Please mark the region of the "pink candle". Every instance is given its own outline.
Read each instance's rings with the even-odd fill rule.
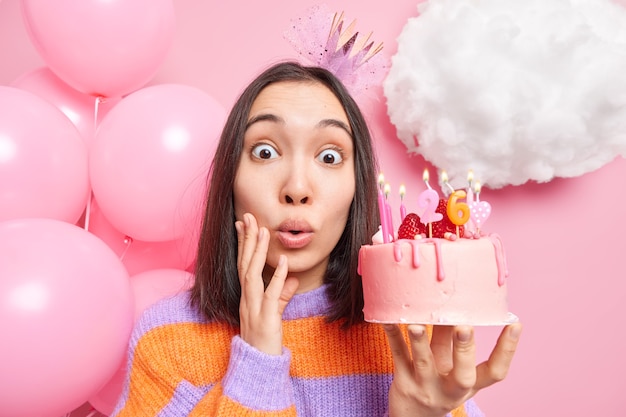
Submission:
[[[378,197],[378,206],[381,226],[382,230],[383,240],[384,243],[390,243],[389,235],[387,217],[386,207],[386,203],[383,191],[384,181],[384,176],[381,172],[378,179],[379,184]]]
[[[491,207],[490,203],[480,200],[480,193],[481,187],[479,182],[476,182],[475,187],[475,199],[470,205],[470,216],[476,228],[475,234],[480,237],[480,229],[484,223],[489,217],[491,213]]]
[[[400,194],[400,221],[402,222],[406,216],[406,208],[404,204],[404,197],[406,193],[406,189],[404,185],[405,184],[401,184],[399,192]]]
[[[439,200],[439,194],[429,185],[429,174],[428,169],[425,169],[423,175],[423,180],[428,188],[419,194],[417,203],[422,209],[420,216],[421,222],[428,226],[428,238],[432,237],[432,224],[433,222],[442,220],[443,216],[441,213],[437,213],[436,210]]]
[[[393,218],[390,203],[389,205],[388,199],[390,191],[390,185],[387,183],[384,188],[386,211],[387,229],[390,236],[390,241],[393,241],[394,237]]]
[[[474,201],[473,180],[473,171],[469,170],[467,178],[468,183],[466,201],[470,208],[470,214],[471,212],[471,208]],[[465,224],[465,234],[469,237],[473,236],[476,231],[476,227],[473,220],[472,216],[470,216],[470,220]]]

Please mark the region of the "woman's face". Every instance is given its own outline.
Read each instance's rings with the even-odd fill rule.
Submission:
[[[260,225],[269,229],[270,237],[267,265],[273,269],[277,264],[280,253],[288,256],[289,275],[300,278],[300,291],[305,291],[321,285],[331,252],[337,243],[344,230],[355,191],[354,147],[347,116],[339,101],[329,89],[319,83],[282,82],[268,85],[258,96],[251,107],[242,153],[234,183],[235,216],[240,220],[245,212],[253,213]]]

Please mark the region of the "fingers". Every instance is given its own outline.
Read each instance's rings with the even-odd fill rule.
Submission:
[[[262,301],[261,297],[264,291],[264,285],[262,277],[263,267],[264,269],[269,243],[269,234],[266,228],[259,228],[254,217],[250,214],[246,213],[243,217],[243,229],[236,224],[239,244],[238,253],[239,258],[238,261],[239,277],[242,290],[242,298],[241,302],[254,311],[260,311],[260,306]]]
[[[407,328],[409,339],[409,347],[398,325],[389,324],[384,326],[392,355],[397,375],[412,376],[410,377],[420,380],[430,380],[438,375],[430,345],[429,338],[425,326],[421,325],[409,325]]]
[[[384,324],[383,328],[386,334],[396,371],[405,370],[410,366],[410,356],[403,335],[399,326],[395,324]]]
[[[455,389],[465,391],[473,388],[476,382],[476,347],[474,341],[474,329],[470,326],[455,326],[453,332],[453,344],[452,355],[453,367],[446,379]]]
[[[506,377],[516,350],[522,329],[521,323],[517,323],[506,326],[503,330],[488,360],[478,365],[477,370],[477,377],[476,390],[484,388],[502,380]]]
[[[452,342],[454,326],[434,326],[433,329],[431,343],[431,348],[435,361],[436,366],[440,373],[445,374],[449,373],[453,367],[452,354]]]
[[[277,300],[278,304],[277,312],[281,317],[286,306],[297,290],[300,282],[295,278],[287,278],[288,268],[286,255],[280,255],[277,266],[265,292],[269,300]]]

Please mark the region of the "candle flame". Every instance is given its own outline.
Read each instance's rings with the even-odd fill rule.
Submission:
[[[401,184],[399,188],[399,192],[401,199],[405,196],[406,192],[406,188],[404,184]]]
[[[477,194],[479,194],[481,190],[481,185],[479,181],[478,180],[475,184],[474,188],[474,192]]]
[[[423,180],[424,182],[428,182],[429,180],[429,172],[427,168],[425,168],[423,174]]]
[[[389,195],[390,191],[390,184],[388,183],[387,182],[384,186],[384,191],[386,198]]]
[[[474,178],[473,170],[471,168],[468,172],[467,181],[471,184]]]
[[[446,171],[442,169],[441,174],[441,180],[446,187],[450,190],[450,193],[454,193],[455,191],[455,190],[449,182],[448,176]]]
[[[381,172],[378,177],[378,182],[381,187],[383,185],[385,181],[383,173]]]

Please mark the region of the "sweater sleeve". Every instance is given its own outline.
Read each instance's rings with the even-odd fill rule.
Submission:
[[[295,400],[289,376],[291,354],[286,348],[280,356],[266,354],[249,345],[236,335],[224,340],[223,336],[203,333],[200,337],[187,329],[198,325],[191,323],[179,323],[155,326],[147,319],[139,323],[131,337],[128,358],[128,370],[122,394],[111,417],[186,416],[209,416],[288,417],[296,416]],[[206,345],[198,347],[198,342],[213,344],[213,352],[224,352],[221,358],[207,352]],[[185,350],[185,345],[195,345],[194,349]]]
[[[281,356],[266,354],[249,345],[238,336],[234,336],[231,345],[231,354],[227,371],[223,379],[212,393],[201,400],[189,417],[210,415],[265,416],[296,416],[295,402],[292,386],[289,378],[290,352],[284,348]],[[217,411],[211,414],[211,410]]]

